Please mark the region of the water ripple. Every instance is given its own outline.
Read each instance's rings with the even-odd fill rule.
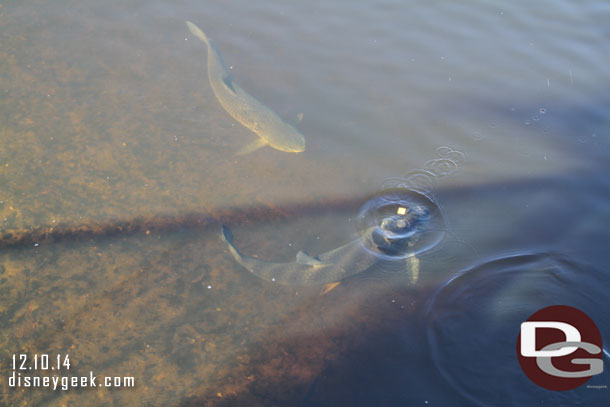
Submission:
[[[492,260],[474,267],[446,283],[435,295],[428,308],[428,341],[432,356],[438,370],[460,395],[475,405],[496,407],[532,405],[539,400],[544,400],[551,405],[599,405],[607,396],[606,392],[588,390],[585,385],[568,392],[550,392],[531,383],[521,370],[516,355],[516,340],[521,324],[534,312],[547,306],[561,304],[579,308],[593,319],[603,334],[608,334],[610,327],[610,316],[607,312],[607,305],[610,301],[610,282],[608,277],[598,270],[562,255],[545,253],[519,255]],[[592,385],[608,382],[610,374],[606,370],[603,374],[593,377],[588,383]]]

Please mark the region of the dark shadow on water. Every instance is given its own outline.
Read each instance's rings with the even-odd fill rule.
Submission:
[[[337,306],[338,302],[352,302],[351,306],[334,325],[309,335],[284,336],[280,330],[269,332],[268,339],[248,351],[257,357],[234,372],[231,377],[248,376],[254,379],[237,393],[223,395],[222,399],[212,392],[177,403],[180,407],[215,406],[365,406],[377,405],[392,406],[419,405],[457,405],[452,390],[443,382],[430,363],[426,342],[424,313],[429,291],[404,290],[399,296],[393,289],[380,291],[367,283],[350,281],[345,286],[330,294],[333,298],[314,298],[295,311],[291,325],[309,325],[330,306]],[[361,302],[353,300],[354,294],[361,295],[373,287],[376,296],[365,300],[377,303],[377,307],[363,307]],[[404,308],[398,304],[410,304]]]
[[[155,405],[154,397],[144,405],[197,406],[371,406],[440,405],[467,406],[435,369],[426,340],[426,304],[440,283],[464,269],[460,263],[435,262],[435,256],[423,261],[422,270],[438,275],[438,280],[419,285],[386,283],[382,274],[370,279],[364,276],[349,279],[325,296],[311,290],[287,307],[283,301],[295,295],[287,290],[274,291],[268,284],[246,273],[224,252],[211,259],[194,256],[179,243],[149,260],[105,291],[96,293],[85,307],[69,315],[75,321],[85,321],[98,314],[98,308],[105,306],[120,312],[132,302],[150,299],[151,305],[173,290],[179,295],[172,301],[184,302],[184,315],[205,314],[193,322],[180,315],[172,317],[171,323],[185,323],[184,327],[167,325],[167,320],[148,332],[149,336],[168,337],[167,356],[185,359],[184,374],[197,375],[197,365],[186,363],[193,353],[184,341],[189,332],[211,334],[231,341],[231,348],[247,354],[250,359],[238,361],[228,356],[210,378],[200,378],[206,384],[189,392],[190,396],[179,400],[164,400]],[[468,233],[468,241],[485,256],[497,255],[497,246],[516,253],[537,246],[569,246],[577,251],[569,237],[588,213],[588,192],[599,189],[599,174],[580,173],[442,189],[434,192],[459,234]],[[26,230],[18,238],[7,236],[2,250],[19,252],[34,242],[99,245],[132,235],[136,237],[151,229],[155,234],[185,231],[193,234],[216,231],[220,223],[254,226],[331,212],[352,216],[368,196],[272,207],[232,208],[175,217],[161,216],[77,227],[64,231]],[[185,267],[194,260],[215,263],[220,269],[230,263],[235,267],[216,279],[224,279],[242,288],[227,299],[246,310],[227,319],[213,312],[212,299],[189,298],[206,292],[182,281],[195,278],[200,269]],[[277,322],[267,323],[263,332],[253,341],[243,344],[238,331],[227,330],[227,320],[235,325],[246,324],[258,312],[276,312],[283,315]],[[599,265],[609,258],[604,249],[608,233],[600,230],[600,239],[582,243],[584,252],[599,256],[586,260]],[[55,337],[65,337],[64,328],[56,326],[47,330],[36,340],[41,348]],[[134,336],[124,340],[131,353],[141,352],[138,347],[146,340],[134,332]],[[210,233],[210,245],[215,252],[222,247],[216,233]],[[79,322],[68,323],[67,332],[80,332]],[[264,310],[250,310],[246,307],[266,303],[272,305]],[[109,365],[120,365],[120,355],[104,362]],[[517,211],[525,201],[529,201],[529,208]],[[187,275],[184,279],[175,269]]]
[[[436,286],[388,288],[371,288],[365,280],[356,278],[347,281],[329,295],[338,303],[329,304],[325,297],[315,297],[301,306],[294,316],[293,324],[307,326],[327,313],[330,306],[351,302],[351,306],[331,325],[312,335],[284,336],[282,332],[268,333],[269,342],[258,344],[250,351],[262,355],[234,375],[251,375],[257,379],[241,390],[210,403],[215,394],[207,394],[183,402],[189,406],[219,405],[288,406],[362,406],[449,405],[458,407],[471,405],[469,401],[461,399],[434,368],[426,340],[425,305]],[[477,222],[489,223],[493,226],[471,235],[470,241],[482,251],[483,257],[508,255],[538,248],[543,250],[553,247],[572,253],[593,253],[587,262],[600,265],[608,258],[604,248],[608,232],[599,231],[605,238],[578,243],[579,237],[574,232],[588,214],[590,191],[599,191],[601,180],[598,173],[581,173],[458,188],[443,189],[437,193],[445,207],[467,208],[472,205],[497,209],[496,218],[485,218],[486,212],[480,212]],[[448,276],[461,269],[433,271]],[[512,210],[522,207],[524,201],[529,202],[529,209],[520,211]],[[493,252],[494,247],[506,247],[506,253]],[[462,222],[454,222],[463,227]]]

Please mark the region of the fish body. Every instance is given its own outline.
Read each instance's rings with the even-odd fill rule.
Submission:
[[[238,263],[255,275],[265,280],[286,285],[318,285],[336,282],[365,271],[377,263],[379,257],[365,248],[361,239],[355,240],[345,245],[314,257],[310,256],[303,251],[299,251],[294,262],[277,263],[264,261],[251,257],[246,256],[239,252],[233,243],[231,232],[225,225],[221,227],[221,237],[228,245],[230,252]],[[414,280],[416,280],[419,273],[419,260],[413,256],[406,259],[413,272]]]
[[[251,96],[235,83],[230,73],[225,66],[220,53],[214,42],[204,34],[204,32],[191,22],[186,22],[190,32],[206,44],[208,53],[207,63],[208,67],[208,78],[213,91],[220,104],[233,118],[256,134],[260,138],[245,146],[238,154],[245,154],[267,145],[275,149],[286,152],[301,152],[305,150],[305,139],[296,128],[282,120],[278,115]]]

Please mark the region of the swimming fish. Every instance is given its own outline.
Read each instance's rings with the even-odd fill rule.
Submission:
[[[233,118],[256,134],[259,138],[247,145],[235,154],[241,155],[252,152],[266,145],[278,150],[286,152],[301,152],[305,150],[305,139],[296,128],[285,122],[275,113],[247,93],[235,83],[231,75],[224,64],[218,48],[213,41],[209,38],[194,24],[187,20],[186,24],[192,34],[201,40],[207,45],[208,55],[207,61],[208,69],[208,78],[213,91],[221,105]]]
[[[221,239],[228,244],[228,248],[237,262],[253,274],[265,280],[285,285],[318,285],[336,282],[365,271],[379,261],[379,257],[364,247],[362,239],[358,239],[338,248],[321,254],[316,257],[312,257],[303,251],[297,253],[295,262],[277,263],[264,261],[251,257],[245,256],[239,252],[233,244],[231,231],[224,224],[221,228]],[[419,260],[414,256],[410,256],[405,259],[412,273],[412,283],[416,282],[419,275]]]

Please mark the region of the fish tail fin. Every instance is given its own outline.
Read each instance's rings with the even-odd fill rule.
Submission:
[[[237,250],[233,244],[233,239],[231,230],[226,226],[222,224],[221,229],[221,238],[228,246],[231,253],[234,257],[239,263],[243,263],[243,257]]]
[[[209,39],[201,29],[191,22],[186,20],[186,24],[192,34],[203,41],[203,42],[207,44],[209,43]]]

